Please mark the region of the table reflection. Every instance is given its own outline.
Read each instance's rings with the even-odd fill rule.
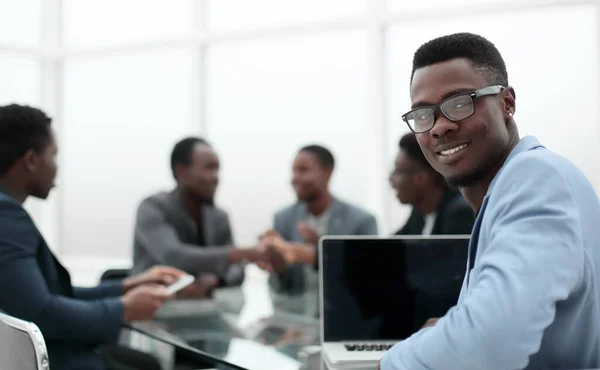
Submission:
[[[245,368],[261,370],[298,370],[303,369],[297,355],[302,347],[319,344],[318,305],[318,296],[316,292],[290,297],[275,295],[269,292],[266,276],[253,270],[253,266],[248,266],[246,281],[241,287],[222,289],[215,292],[212,300],[180,300],[168,302],[158,312],[155,321],[136,324],[132,325],[148,332],[185,344]],[[165,369],[172,369],[177,360],[173,350],[152,340],[133,335],[126,339],[132,347],[158,354]]]

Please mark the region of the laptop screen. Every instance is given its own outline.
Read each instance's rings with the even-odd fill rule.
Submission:
[[[320,261],[322,337],[324,342],[397,340],[406,338],[419,330],[428,318],[442,316],[457,302],[466,268],[469,236],[411,236],[386,238],[358,237],[324,237],[320,246]]]

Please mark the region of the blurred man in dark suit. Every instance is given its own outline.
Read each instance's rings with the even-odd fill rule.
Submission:
[[[474,221],[474,214],[470,206],[457,189],[449,187],[442,176],[433,169],[423,154],[423,153],[413,132],[404,135],[399,142],[399,151],[396,158],[394,169],[389,178],[390,183],[395,190],[400,203],[412,205],[412,211],[405,225],[394,234],[398,235],[442,235],[455,234],[470,235]],[[459,240],[454,245],[433,250],[419,247],[407,249],[408,256],[406,260],[408,277],[417,295],[415,313],[415,326],[421,327],[427,319],[443,316],[449,308],[456,304],[466,267],[468,242]]]
[[[41,331],[46,342],[52,368],[62,370],[147,369],[158,369],[158,363],[150,357],[126,348],[116,347],[122,322],[152,319],[157,309],[170,297],[164,287],[184,275],[183,271],[168,267],[157,266],[138,275],[122,280],[106,282],[96,287],[84,288],[72,286],[69,273],[59,262],[50,249],[28,213],[22,206],[28,197],[46,199],[54,185],[57,169],[56,157],[57,146],[49,117],[39,109],[14,104],[0,107],[0,310],[18,318],[35,323]]]
[[[172,266],[197,276],[196,290],[191,297],[198,298],[208,295],[215,288],[240,285],[244,278],[243,261],[255,261],[263,256],[257,248],[236,248],[227,212],[216,206],[214,200],[219,181],[220,160],[212,146],[202,138],[194,137],[186,137],[176,143],[171,154],[171,169],[177,186],[170,191],[157,193],[144,199],[138,208],[134,235],[133,259],[134,265],[132,272],[136,273],[158,264]]]

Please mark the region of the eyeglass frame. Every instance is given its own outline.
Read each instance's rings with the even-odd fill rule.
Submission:
[[[408,112],[402,115],[402,119],[414,134],[422,134],[431,131],[437,122],[438,115],[438,111],[442,113],[445,118],[453,122],[461,121],[473,116],[476,110],[475,107],[475,100],[481,97],[495,95],[501,93],[506,88],[502,85],[492,85],[470,92],[460,93],[446,98],[437,104],[429,106],[423,106],[412,109]],[[473,106],[473,112],[466,117],[459,119],[453,119],[447,116],[445,112],[441,108],[442,105],[449,100],[460,96],[470,96]],[[433,122],[430,128],[424,131],[415,131],[408,122],[407,117],[410,114],[421,109],[433,109]]]

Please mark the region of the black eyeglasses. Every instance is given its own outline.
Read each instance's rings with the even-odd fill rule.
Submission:
[[[430,131],[435,125],[438,110],[449,120],[454,122],[466,119],[473,115],[475,111],[475,100],[480,97],[498,94],[504,89],[505,86],[497,85],[487,87],[468,93],[463,93],[452,96],[445,99],[436,105],[416,108],[403,115],[402,118],[407,124],[412,132],[416,134],[424,133]]]

